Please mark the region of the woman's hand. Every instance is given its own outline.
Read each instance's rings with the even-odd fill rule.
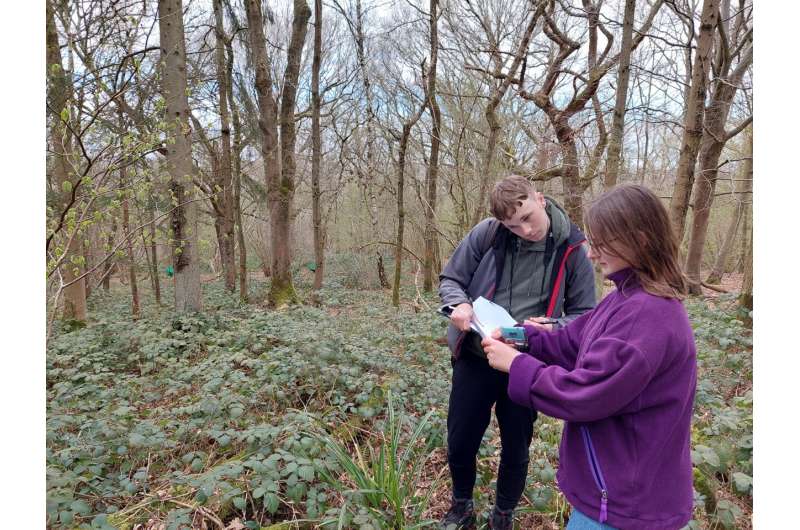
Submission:
[[[482,340],[482,346],[487,355],[488,363],[494,368],[503,372],[509,372],[511,364],[516,357],[523,354],[507,344],[494,338],[486,338]],[[493,337],[497,334],[493,332]]]

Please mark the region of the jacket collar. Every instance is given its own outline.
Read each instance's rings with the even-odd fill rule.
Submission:
[[[613,281],[617,289],[621,291],[626,286],[630,287],[634,285],[638,284],[638,278],[633,268],[632,267],[628,267],[610,274],[606,277]]]

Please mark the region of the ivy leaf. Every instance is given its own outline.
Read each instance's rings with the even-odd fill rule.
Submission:
[[[91,512],[91,508],[85,501],[81,500],[77,500],[70,504],[70,508],[75,512],[81,515],[87,515]]]
[[[719,467],[720,461],[716,452],[710,447],[703,445],[696,445],[691,453],[692,457],[692,461],[695,465],[699,465],[705,463],[715,468]]]
[[[724,499],[718,502],[717,507],[716,520],[720,522],[725,528],[734,528],[738,518],[742,516],[741,509],[733,503]]]
[[[233,503],[236,508],[240,510],[244,510],[246,506],[246,499],[243,497],[236,497],[233,499]]]
[[[315,473],[313,466],[308,465],[304,465],[299,468],[297,472],[300,477],[306,481],[309,482],[313,481]]]
[[[741,472],[734,472],[733,477],[734,483],[737,490],[742,493],[747,493],[751,490],[753,483],[752,477],[748,475]]]
[[[279,504],[279,500],[277,496],[273,493],[269,493],[264,496],[264,507],[270,514],[274,514],[278,509]]]

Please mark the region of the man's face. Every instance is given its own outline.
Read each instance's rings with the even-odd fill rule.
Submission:
[[[526,199],[522,203],[517,209],[511,218],[501,221],[503,225],[520,238],[530,241],[540,241],[545,238],[548,232],[550,223],[549,218],[545,210],[545,199],[542,193],[534,192]]]

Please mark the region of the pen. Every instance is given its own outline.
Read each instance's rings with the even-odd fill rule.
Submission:
[[[554,318],[548,318],[539,318],[536,322],[540,324],[557,324],[558,320]],[[533,317],[529,320],[533,320],[534,317]]]

